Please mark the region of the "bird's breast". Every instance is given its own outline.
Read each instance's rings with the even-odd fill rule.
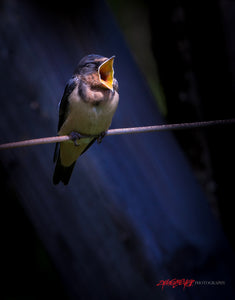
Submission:
[[[102,95],[100,94],[101,92],[94,93],[94,95],[90,97],[90,101],[84,101],[79,95],[78,91],[78,87],[76,87],[69,97],[69,108],[68,112],[67,117],[59,132],[60,135],[68,134],[72,131],[76,131],[82,134],[91,135],[95,135],[107,130],[111,124],[112,118],[116,110],[118,103],[118,95],[116,92],[109,98],[100,100]]]

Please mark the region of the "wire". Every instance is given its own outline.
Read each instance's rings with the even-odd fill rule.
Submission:
[[[235,124],[235,119],[228,119],[224,120],[206,121],[199,122],[187,123],[171,124],[167,124],[141,127],[125,128],[108,130],[107,134],[105,135],[112,135],[127,134],[142,133],[158,131],[180,130],[184,129],[188,129],[205,127],[209,127],[218,125]]]
[[[221,120],[207,121],[188,123],[170,124],[166,124],[151,126],[137,127],[127,128],[111,129],[107,131],[105,136],[117,135],[128,134],[132,134],[152,132],[159,131],[178,130],[198,128],[206,127],[210,127],[214,126],[223,125],[235,124],[235,119],[224,119],[226,120]],[[27,140],[22,141],[3,144],[0,145],[0,150],[14,148],[30,146],[60,142],[71,140],[73,137],[66,135],[64,136],[58,136],[42,138]],[[82,138],[93,137],[98,138],[98,136],[89,135],[91,136],[84,135],[80,137]]]

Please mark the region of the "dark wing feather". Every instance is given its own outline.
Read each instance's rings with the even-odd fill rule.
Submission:
[[[56,164],[53,177],[53,182],[55,185],[59,183],[61,181],[65,184],[63,185],[67,185],[71,176],[74,166],[76,162],[76,161],[70,166],[66,167],[62,165],[60,160],[60,156],[58,153],[58,158]]]
[[[59,118],[58,127],[57,131],[59,131],[65,120],[67,116],[69,103],[68,100],[69,95],[70,95],[76,86],[77,82],[77,78],[73,77],[68,81],[68,82],[65,88],[63,96],[59,104]],[[59,156],[59,143],[56,143],[53,159],[54,162],[56,162]]]
[[[59,156],[59,143],[57,142],[55,146],[54,154],[53,159],[54,164],[57,160]]]
[[[73,77],[72,77],[67,84],[65,88],[63,96],[60,102],[59,113],[58,131],[59,131],[65,120],[68,112],[68,108],[69,104],[68,99],[69,96],[72,92],[78,83],[77,80],[77,78]]]

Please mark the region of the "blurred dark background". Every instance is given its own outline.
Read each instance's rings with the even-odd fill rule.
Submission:
[[[133,1],[122,1],[108,0],[114,11],[135,59],[146,79],[152,92],[155,96],[159,108],[169,123],[176,123],[233,118],[234,114],[235,73],[233,32],[235,28],[235,6],[233,1],[220,0],[207,3],[203,1]],[[231,230],[234,224],[232,213],[233,200],[235,196],[233,185],[234,180],[233,171],[235,167],[235,161],[233,157],[235,146],[232,141],[234,126],[223,129],[209,130],[196,130],[188,132],[182,131],[174,133],[190,162],[194,172],[204,189],[215,213],[222,222],[229,239],[233,239],[233,234]]]
[[[95,145],[79,162],[68,187],[52,185],[53,157],[53,145],[32,147],[26,149],[2,151],[0,159],[1,175],[3,235],[2,243],[2,257],[3,299],[200,299],[232,299],[234,295],[233,277],[234,263],[234,218],[233,214],[235,158],[234,125],[224,127],[166,133],[158,133],[127,137],[109,137],[99,146]],[[60,3],[53,1],[10,1],[0,1],[0,99],[1,103],[0,142],[4,142],[55,135],[58,115],[57,104],[61,97],[66,83],[80,58],[89,53],[97,53],[107,56],[116,55],[115,74],[120,86],[120,104],[111,127],[143,126],[164,123],[177,123],[230,118],[234,118],[233,106],[235,89],[235,45],[233,34],[235,27],[235,2],[227,0],[209,1],[117,1],[113,0],[81,2],[71,0]],[[222,287],[196,287],[186,290],[165,288],[165,293],[155,286],[158,281],[167,278],[192,278],[198,280],[224,280],[227,284]]]

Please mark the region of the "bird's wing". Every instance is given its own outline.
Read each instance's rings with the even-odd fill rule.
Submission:
[[[64,93],[59,105],[59,114],[58,131],[59,131],[65,120],[67,116],[69,103],[68,100],[69,95],[70,95],[76,86],[77,84],[77,79],[75,79],[74,77],[70,79],[65,88]]]
[[[76,86],[77,82],[77,78],[76,80],[73,76],[68,82],[65,88],[63,96],[59,104],[59,119],[57,132],[58,130],[58,133],[65,120],[67,116],[69,103],[68,100],[69,95],[70,95]],[[59,143],[56,143],[53,160],[55,162],[57,161],[59,153]]]

